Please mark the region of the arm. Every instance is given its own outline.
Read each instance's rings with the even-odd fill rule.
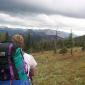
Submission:
[[[32,81],[32,76],[34,76],[35,75],[37,71],[37,66],[36,68],[37,64],[37,63],[32,55],[30,55],[30,62],[31,60],[30,65],[30,71],[29,76],[30,74],[30,78]]]
[[[36,66],[35,68],[31,68],[30,71],[31,76],[34,76],[36,74],[37,70]]]

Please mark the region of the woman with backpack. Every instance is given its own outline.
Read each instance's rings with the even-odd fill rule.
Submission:
[[[36,69],[37,63],[32,55],[28,54],[23,51],[24,47],[24,40],[23,36],[19,34],[14,34],[16,35],[12,36],[12,42],[13,42],[19,47],[22,49],[22,53],[25,64],[25,71],[28,77],[29,81],[31,81],[31,85],[32,83],[32,76],[34,76]]]
[[[22,54],[21,49],[20,47],[15,45],[15,44],[11,42],[8,42],[4,43],[0,43],[0,85],[31,85],[28,77],[24,69],[25,67],[25,66]]]

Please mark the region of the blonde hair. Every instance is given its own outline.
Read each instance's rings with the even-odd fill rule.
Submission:
[[[13,42],[21,48],[24,48],[24,40],[23,36],[19,34],[16,34],[12,36],[12,42]]]

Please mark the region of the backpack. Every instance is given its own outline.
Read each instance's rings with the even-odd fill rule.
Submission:
[[[17,80],[15,79],[22,80],[28,80],[28,78],[25,72],[24,67],[25,67],[24,64],[22,54],[21,49],[18,47],[13,43],[0,43],[0,80],[15,80],[13,79]]]
[[[14,70],[13,66],[14,68],[12,61],[12,54],[14,50],[14,45],[11,43],[0,43],[0,80],[7,80],[14,79],[14,71],[13,68]]]

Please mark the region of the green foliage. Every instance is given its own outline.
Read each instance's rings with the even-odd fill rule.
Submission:
[[[85,41],[84,39],[81,47],[82,52],[83,51],[85,51]]]
[[[83,51],[85,51],[85,45],[83,45],[81,49]]]
[[[62,54],[68,53],[66,52],[68,51],[66,47],[62,47],[64,48],[60,49],[59,53]]]
[[[0,32],[0,40],[1,42],[5,42],[9,41],[9,36],[7,32]]]
[[[31,32],[28,31],[27,35],[25,37],[24,35],[25,43],[25,50],[27,50],[28,51],[31,47],[31,40],[32,42],[31,37]]]
[[[75,44],[75,46],[79,46],[83,47],[85,43],[85,35],[83,36],[82,36],[74,38]]]

